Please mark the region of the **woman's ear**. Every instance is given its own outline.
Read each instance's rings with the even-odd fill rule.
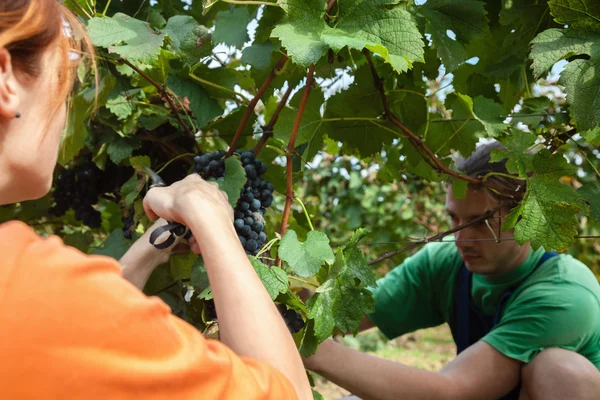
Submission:
[[[0,48],[0,117],[7,119],[13,119],[17,115],[20,104],[19,87],[19,83],[15,75],[12,65],[12,59],[9,51],[5,48]]]

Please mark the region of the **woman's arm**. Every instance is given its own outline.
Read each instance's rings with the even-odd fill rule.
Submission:
[[[167,220],[183,223],[192,231],[195,244],[191,246],[194,251],[202,253],[219,318],[220,339],[239,355],[253,358],[267,363],[276,368],[290,380],[300,399],[312,399],[312,394],[303,365],[295,344],[281,316],[249,261],[243,249],[233,226],[233,211],[227,200],[226,195],[216,185],[205,181],[197,175],[191,175],[169,187],[155,188],[151,189],[144,200],[144,207],[149,217],[153,219],[159,216]]]
[[[184,246],[183,250],[189,251],[188,246],[177,244],[168,249],[160,250],[151,245],[149,241],[149,236],[156,228],[167,223],[164,219],[159,219],[137,240],[132,245],[119,261],[121,265],[123,273],[123,277],[132,283],[138,288],[142,290],[154,270],[160,265],[168,261],[171,254],[183,251],[181,246]]]

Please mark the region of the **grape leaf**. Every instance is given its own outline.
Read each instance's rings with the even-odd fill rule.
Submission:
[[[116,228],[118,229],[113,230],[104,242],[100,247],[93,250],[92,254],[108,256],[118,260],[124,255],[131,245],[131,242],[125,239],[121,228]]]
[[[329,47],[338,52],[345,47],[360,50],[366,48],[382,56],[397,72],[407,71],[415,61],[423,61],[423,40],[412,15],[402,7],[386,7],[396,3],[391,0],[348,0],[339,2],[339,14],[334,28],[326,24],[323,17],[326,10],[326,3],[309,0],[281,0],[280,4],[287,14],[287,21],[275,27],[271,36],[280,38],[284,47],[295,62],[305,67],[318,61],[325,53]]]
[[[72,99],[65,132],[61,137],[61,142],[58,161],[63,166],[74,158],[84,146],[85,140],[88,135],[86,121],[90,114],[90,104],[87,100],[84,95],[80,93]]]
[[[250,260],[257,274],[263,283],[272,300],[276,299],[280,293],[285,293],[288,289],[288,276],[281,268],[275,267],[269,267],[254,257],[249,257]]]
[[[171,255],[169,261],[170,266],[170,270],[174,280],[185,279],[190,278],[194,266],[199,256],[191,252],[185,254],[179,254]]]
[[[569,29],[554,29],[546,30],[537,35],[531,43],[532,45],[530,56],[535,77],[538,78],[548,71],[556,63],[561,60],[569,58],[576,55],[586,54],[591,55],[594,48],[600,39],[600,35]]]
[[[473,100],[468,96],[457,93],[449,94],[446,100],[446,108],[452,109],[452,118],[454,121],[447,123],[438,123],[430,124],[428,133],[426,138],[426,142],[434,153],[448,154],[451,149],[459,151],[461,155],[466,156],[470,155],[475,149],[475,145],[484,131],[484,127],[476,118],[473,111]]]
[[[452,183],[452,191],[455,198],[460,199],[464,199],[466,196],[468,188],[468,182],[464,180],[455,178],[453,178]]]
[[[208,96],[204,89],[193,81],[188,79],[185,79],[170,75],[167,81],[168,86],[183,102],[186,97],[189,102],[189,106],[196,119],[199,126],[204,126],[210,121],[223,113],[222,109],[214,99]]]
[[[306,324],[301,342],[299,348],[300,354],[304,357],[308,357],[314,354],[318,347],[319,343],[321,343],[316,336],[315,331],[315,320],[309,319]]]
[[[588,203],[590,210],[590,217],[596,222],[600,222],[600,186],[597,184],[587,183],[580,187],[577,191],[582,198]]]
[[[570,244],[574,241],[574,237],[577,233],[578,223],[576,216],[583,208],[583,204],[578,193],[570,186],[560,183],[559,179],[563,176],[569,176],[576,172],[576,168],[568,163],[561,154],[550,156],[550,152],[545,149],[536,154],[533,158],[532,163],[534,174],[528,181],[527,192],[523,201],[519,206],[515,207],[507,217],[503,227],[506,230],[514,227],[514,236],[516,241],[521,244],[530,241],[532,248],[536,249],[542,246],[547,250],[555,250],[559,252],[567,251]]]
[[[110,158],[114,163],[118,165],[124,160],[130,157],[133,150],[139,148],[140,144],[139,140],[132,138],[127,138],[119,137],[115,139],[110,141],[108,145],[107,152]]]
[[[154,31],[148,23],[138,20],[122,13],[118,13],[111,17],[94,17],[88,23],[88,31],[93,43],[97,46],[106,48],[110,51],[118,54],[125,59],[135,62],[139,62],[150,64],[158,58],[164,39],[164,34]]]
[[[151,164],[150,159],[148,156],[135,156],[129,158],[130,163],[133,168],[142,173],[145,174],[147,173],[145,167],[151,168]]]
[[[599,146],[600,144],[600,126],[598,126],[594,128],[593,129],[582,132],[581,131],[581,135],[586,141],[594,146]]]
[[[334,327],[340,328],[343,332],[356,331],[363,317],[374,309],[374,301],[370,291],[364,288],[359,288],[354,285],[354,280],[344,275],[340,275],[332,279],[331,289],[326,291],[314,294],[307,302],[307,306],[310,310],[308,317],[315,320],[315,335],[320,343],[332,334]]]
[[[170,38],[174,46],[181,56],[190,64],[194,64],[200,61],[201,58],[210,54],[212,49],[211,42],[211,34],[207,28],[197,23],[193,17],[184,15],[178,15],[170,17],[164,29],[165,34]]]
[[[312,0],[280,0],[279,4],[283,10],[287,13],[287,21],[276,26],[271,33],[271,37],[275,37],[279,38],[294,62],[305,67],[317,62],[327,51],[327,45],[321,41],[320,34],[326,25],[323,18],[326,10],[326,3]]]
[[[190,276],[190,282],[196,292],[200,293],[209,287],[209,281],[205,265],[201,256],[197,257],[196,261],[192,267],[192,270]]]
[[[555,18],[555,21],[560,24],[565,24],[571,27],[600,31],[600,3],[596,0],[549,0],[548,3],[552,14]]]
[[[209,123],[210,124],[206,127],[206,131],[212,134],[217,134],[225,138],[232,137],[236,131],[243,117],[245,109],[239,108],[226,115],[218,118],[217,118]],[[245,137],[254,133],[253,126],[257,119],[256,113],[252,113],[242,132],[242,139]],[[244,143],[239,143],[242,148]]]
[[[355,81],[348,89],[334,95],[327,101],[324,114],[327,127],[327,132],[329,137],[341,142],[347,147],[358,152],[361,156],[366,157],[379,152],[384,144],[389,144],[402,133],[395,133],[395,129],[382,120],[375,121],[383,112],[383,108],[380,95],[374,85],[369,65],[365,65],[356,70]],[[374,121],[368,121],[370,117]]]
[[[414,62],[424,62],[424,43],[413,16],[404,7],[394,7],[398,1],[392,0],[347,0],[339,3],[339,15],[334,29],[326,26],[321,36],[323,41],[336,52],[345,47],[360,50],[366,48],[382,57],[398,72],[403,72],[411,68]]]
[[[298,241],[296,232],[292,230],[288,230],[281,240],[278,251],[279,257],[289,265],[294,273],[302,277],[310,277],[316,274],[323,263],[333,263],[335,258],[332,250],[329,244],[329,239],[323,232],[311,231],[308,233],[306,242],[302,243]]]
[[[262,43],[254,43],[253,45],[246,48],[242,51],[242,56],[241,60],[243,63],[252,65],[252,67],[262,70],[274,67],[271,61],[272,57],[271,58],[272,53],[280,48],[280,46],[270,41]]]
[[[243,167],[239,158],[235,157],[230,157],[225,160],[225,175],[224,179],[217,182],[219,184],[219,188],[227,194],[228,200],[232,207],[235,208],[236,206],[242,190],[247,180],[244,168]]]
[[[527,173],[533,169],[532,164],[533,155],[526,152],[536,142],[536,136],[519,130],[514,130],[511,134],[499,139],[500,143],[504,145],[506,149],[505,151],[498,149],[492,151],[490,159],[493,162],[497,162],[502,160],[508,158],[506,165],[507,171],[513,174],[517,174],[522,177],[527,176]]]
[[[476,96],[473,101],[473,111],[475,116],[483,125],[486,131],[490,137],[496,137],[505,130],[507,126],[503,121],[502,115],[503,113],[503,109],[501,105],[488,98],[484,98],[483,96]]]
[[[449,94],[446,100],[446,107],[452,110],[452,117],[454,121],[450,123],[434,124],[430,125],[426,140],[434,152],[447,154],[451,148],[457,150],[465,157],[472,153],[479,138],[487,136],[496,137],[506,128],[501,119],[502,107],[490,99],[479,96],[473,99],[466,95],[458,93]]]
[[[250,15],[247,7],[236,7],[231,11],[222,11],[218,13],[215,19],[215,29],[213,35],[213,40],[215,44],[222,43],[240,48],[250,39],[247,30],[247,26],[250,21]]]
[[[559,79],[559,83],[565,86],[567,102],[571,105],[570,109],[572,117],[575,121],[579,129],[592,129],[600,124],[600,46],[596,46],[596,50],[592,54],[592,59],[588,60],[575,60],[567,64]]]
[[[476,0],[428,0],[419,10],[427,20],[426,32],[431,33],[431,38],[444,65],[448,71],[453,71],[469,56],[464,44],[488,32],[486,13],[483,2]],[[447,30],[451,30],[457,36],[453,39],[448,36]]]
[[[372,287],[376,286],[376,281],[373,272],[368,265],[365,255],[358,247],[359,241],[369,234],[369,230],[362,228],[355,231],[348,244],[343,249],[344,260],[346,261],[345,266],[340,272],[340,276],[348,280],[356,279],[359,283],[359,287]]]
[[[523,105],[520,111],[517,115],[512,117],[512,123],[516,124],[520,122],[534,129],[539,128],[542,122],[543,114],[548,112],[551,105],[550,98],[543,96],[539,97],[534,97],[523,100]],[[529,114],[535,114],[533,115],[527,115]]]
[[[538,77],[545,72],[558,61],[574,56],[587,55],[590,59],[576,59],[568,63],[561,75],[559,83],[565,87],[567,101],[571,106],[571,114],[579,129],[590,129],[600,124],[600,94],[598,89],[600,85],[600,58],[600,35],[570,30],[549,29],[539,34],[532,42],[532,50],[530,56],[533,60],[534,75]]]
[[[135,108],[130,99],[129,98],[132,93],[130,92],[126,92],[122,93],[116,93],[108,97],[105,107],[120,120],[124,120],[133,114]]]

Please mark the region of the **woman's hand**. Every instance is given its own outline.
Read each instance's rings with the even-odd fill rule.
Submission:
[[[214,222],[232,224],[233,220],[233,210],[229,203],[225,192],[221,191],[216,183],[204,181],[198,174],[191,174],[182,180],[166,187],[156,187],[149,190],[143,202],[144,209],[150,220],[155,220],[159,217],[169,221],[175,221],[190,226],[197,221],[207,226]]]

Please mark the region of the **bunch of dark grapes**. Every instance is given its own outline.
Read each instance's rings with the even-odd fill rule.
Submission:
[[[288,309],[284,304],[277,304],[277,308],[291,334],[295,334],[304,328],[305,323],[299,313],[292,309]],[[208,320],[214,321],[218,320],[215,307],[214,300],[210,299],[211,300],[205,300],[205,304],[206,316]]]
[[[211,321],[217,321],[217,317],[215,304],[213,299],[209,299],[211,300],[205,300],[205,304],[206,314],[207,319]]]
[[[287,327],[291,334],[294,334],[300,331],[305,325],[305,324],[301,316],[295,310],[289,309],[283,304],[278,304],[277,308],[285,322]]]
[[[256,255],[266,242],[267,237],[264,228],[265,221],[263,217],[266,209],[272,204],[274,187],[260,177],[267,171],[267,166],[256,158],[255,154],[250,150],[242,152],[238,150],[246,174],[248,178],[234,211],[234,225],[241,243],[247,254]],[[220,179],[225,175],[224,151],[215,151],[208,153],[194,157],[195,171],[205,179]]]
[[[55,187],[53,193],[55,204],[50,210],[50,214],[58,217],[64,215],[69,208],[73,208],[75,212],[75,218],[91,228],[98,229],[101,224],[101,213],[92,207],[98,202],[98,195],[99,181],[101,178],[101,172],[93,162],[87,162],[70,169],[64,169],[59,175],[55,182]]]

